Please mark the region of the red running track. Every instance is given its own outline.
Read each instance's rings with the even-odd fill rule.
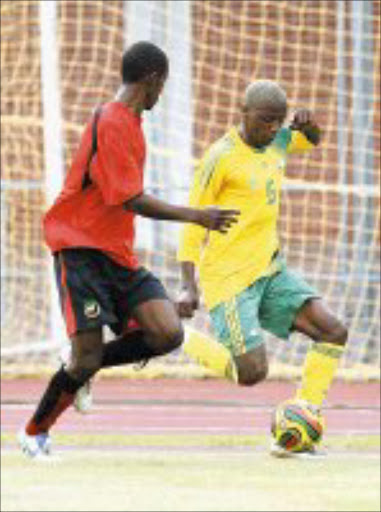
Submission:
[[[195,434],[199,433],[218,434],[235,434],[268,433],[271,413],[275,404],[293,395],[295,387],[292,383],[284,381],[268,381],[251,388],[238,386],[218,379],[194,380],[159,379],[142,380],[100,378],[93,384],[94,406],[90,415],[83,416],[70,409],[60,419],[56,428],[65,432],[149,434]],[[380,387],[378,383],[345,383],[337,381],[330,391],[324,412],[330,434],[380,434]],[[29,418],[47,383],[45,379],[1,380],[1,422],[3,431],[15,431]]]

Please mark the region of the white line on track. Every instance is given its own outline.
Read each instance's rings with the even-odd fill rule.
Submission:
[[[217,411],[230,412],[236,414],[238,412],[268,412],[273,410],[272,406],[265,407],[265,406],[258,407],[254,405],[238,407],[232,406],[210,405],[201,407],[197,405],[161,404],[104,404],[100,405],[93,405],[92,412],[111,411],[128,411],[135,410],[157,410],[161,411],[167,409],[179,411],[191,411],[196,409],[204,414],[212,410],[215,414]],[[352,414],[354,413],[368,415],[379,415],[380,408],[352,408],[348,409],[336,408],[331,408],[326,411],[327,413]],[[6,403],[1,405],[1,410],[22,411],[35,410],[36,404],[10,404]]]

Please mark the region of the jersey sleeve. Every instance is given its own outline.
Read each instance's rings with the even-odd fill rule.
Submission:
[[[308,140],[306,136],[301,132],[297,130],[289,130],[291,134],[289,143],[287,147],[287,153],[292,154],[299,154],[307,152],[316,146]]]
[[[306,136],[302,132],[285,127],[280,129],[273,143],[282,151],[288,154],[299,154],[307,152],[316,146],[308,140]]]
[[[216,203],[216,198],[223,182],[224,176],[224,168],[222,159],[209,154],[200,162],[196,169],[190,191],[189,200],[189,206],[197,208],[201,208],[211,206]],[[177,254],[178,261],[191,261],[197,265],[200,260],[203,244],[207,235],[207,229],[190,223],[184,225],[181,234],[179,248]]]
[[[100,190],[104,200],[107,205],[118,205],[143,192],[143,170],[138,164],[138,159],[134,152],[134,146],[131,141],[133,139],[128,127],[124,127],[110,120],[101,120],[98,129],[98,147],[94,162],[91,168],[91,177],[98,186]]]

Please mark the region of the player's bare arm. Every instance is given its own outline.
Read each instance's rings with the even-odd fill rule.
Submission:
[[[218,231],[225,234],[229,228],[235,223],[240,212],[235,209],[221,209],[217,207],[210,207],[201,209],[178,206],[169,204],[147,194],[143,193],[125,203],[124,206],[127,210],[131,210],[142,216],[159,220],[186,222],[197,224],[207,229]]]
[[[297,130],[303,133],[308,140],[312,143],[316,145],[320,144],[321,136],[321,130],[317,123],[314,119],[312,114],[310,110],[306,109],[298,109],[294,114],[290,127],[293,130]]]

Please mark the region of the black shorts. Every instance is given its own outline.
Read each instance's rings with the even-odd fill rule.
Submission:
[[[108,325],[116,335],[121,333],[129,318],[133,317],[133,311],[138,305],[153,299],[169,299],[161,281],[145,268],[131,269],[121,266],[104,253],[95,249],[80,248],[66,249],[54,254],[56,278],[59,291],[61,306],[69,337],[79,331],[91,329]]]

